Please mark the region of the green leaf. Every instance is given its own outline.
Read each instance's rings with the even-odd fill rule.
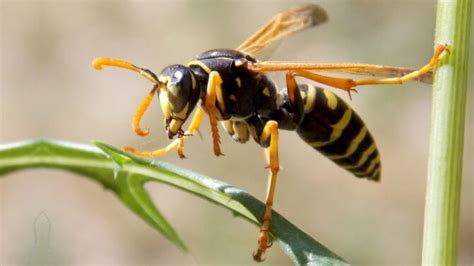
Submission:
[[[180,248],[186,250],[185,245],[172,227],[159,211],[150,198],[144,187],[145,183],[151,181],[163,182],[192,193],[207,200],[217,203],[229,209],[238,215],[256,224],[260,224],[264,213],[264,204],[246,192],[223,182],[159,161],[137,157],[129,154],[109,145],[97,141],[93,143],[98,147],[48,140],[34,140],[0,146],[0,176],[13,171],[36,167],[57,168],[73,172],[94,179],[116,194],[122,202],[134,212]],[[271,233],[280,246],[293,262],[298,265],[348,265],[344,260],[292,224],[276,212],[273,212],[273,217],[271,225]]]

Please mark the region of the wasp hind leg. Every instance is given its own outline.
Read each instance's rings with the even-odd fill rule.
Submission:
[[[344,78],[339,78],[317,74],[311,71],[344,71],[357,74],[358,73],[366,74],[374,72],[377,73],[382,70],[383,66],[369,65],[353,65],[349,64],[345,65],[329,64],[310,65],[298,64],[264,63],[257,63],[255,67],[250,66],[251,70],[258,72],[281,71],[285,70],[289,72],[291,76],[300,76],[314,81],[323,84],[346,91],[351,96],[351,91],[356,91],[354,87],[365,85],[388,84],[401,84],[407,81],[414,80],[422,80],[422,76],[429,73],[438,63],[441,59],[443,54],[445,51],[449,52],[448,44],[441,44],[436,46],[435,52],[429,62],[425,65],[417,70],[412,71],[407,73],[402,71],[403,75],[399,77],[387,78],[356,79]],[[397,69],[392,67],[392,71]],[[385,70],[390,70],[390,67]]]
[[[269,241],[270,221],[271,223],[273,200],[276,188],[277,174],[280,168],[278,150],[278,122],[271,120],[266,123],[260,138],[261,144],[269,142],[269,146],[266,154],[269,165],[269,176],[267,192],[263,222],[260,230],[260,234],[258,240],[258,246],[257,251],[253,255],[254,261],[262,261],[264,260],[263,256],[267,248],[270,247]]]
[[[396,78],[374,79],[363,79],[355,80],[357,86],[361,85],[384,84],[401,84],[407,81],[412,80],[416,80],[433,69],[438,63],[441,59],[441,56],[445,51],[449,53],[449,49],[447,44],[438,44],[432,57],[428,63],[419,69]]]

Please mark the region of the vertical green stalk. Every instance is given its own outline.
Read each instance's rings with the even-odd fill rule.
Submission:
[[[462,169],[465,114],[469,49],[471,10],[472,0],[442,0],[438,2],[435,43],[449,43],[450,54],[442,60],[436,73],[433,88],[433,101],[432,122],[428,168],[427,192],[426,201],[422,261],[423,265],[456,265]]]

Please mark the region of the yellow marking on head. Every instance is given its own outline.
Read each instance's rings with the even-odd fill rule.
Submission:
[[[356,165],[351,165],[343,166],[344,168],[349,170],[351,169],[355,169],[363,165],[367,160],[372,153],[376,151],[377,148],[375,142],[373,142],[369,148],[368,148],[363,152],[361,157]]]
[[[161,90],[159,94],[160,105],[164,116],[165,118],[165,120],[170,118],[171,116],[171,109],[170,109],[168,96],[166,92],[167,91]]]
[[[183,109],[183,110],[178,113],[174,113],[174,117],[176,117],[180,119],[184,119],[183,120],[187,118],[189,106],[189,102],[188,102]]]
[[[237,101],[237,100],[234,94],[230,94],[232,95],[229,95],[229,99],[235,102]]]
[[[181,127],[183,123],[183,121],[181,120],[172,119],[170,123],[169,129],[172,133],[176,134]]]
[[[307,84],[308,88],[306,95],[306,102],[304,106],[304,112],[307,113],[313,110],[314,107],[316,102],[316,88],[313,86],[309,84]]]
[[[269,97],[271,96],[271,92],[269,88],[267,87],[265,87],[263,91],[263,94]]]
[[[195,65],[200,67],[209,74],[212,70],[206,65],[202,62],[198,60],[194,60],[190,62],[187,65],[188,67],[194,65]]]
[[[241,85],[241,80],[238,76],[235,80],[235,81],[237,84],[240,89],[242,84]]]
[[[329,140],[325,141],[318,141],[310,143],[309,143],[311,146],[316,148],[324,146],[329,144],[335,141],[341,136],[344,129],[346,128],[350,121],[352,116],[352,109],[348,108],[345,112],[340,120],[336,123],[330,126],[333,128],[333,129],[329,138]]]
[[[360,143],[365,137],[368,131],[366,127],[364,126],[363,126],[356,137],[352,140],[345,154],[341,155],[331,155],[327,156],[328,158],[333,160],[338,159],[346,158],[353,154],[357,149]]]
[[[171,80],[171,77],[170,76],[160,75],[159,77],[158,75],[158,80],[163,83],[166,84]]]
[[[327,103],[330,109],[334,110],[336,109],[338,100],[337,99],[335,95],[330,91],[325,89],[323,91],[327,99]]]

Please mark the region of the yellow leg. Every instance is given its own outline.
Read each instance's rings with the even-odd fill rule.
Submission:
[[[263,130],[260,140],[262,142],[266,142],[270,137],[270,145],[268,149],[267,158],[268,163],[269,161],[269,180],[268,184],[266,201],[265,210],[262,227],[261,226],[258,242],[258,246],[257,250],[253,255],[255,261],[262,261],[264,260],[263,256],[266,250],[269,246],[269,234],[272,210],[273,202],[275,191],[277,178],[277,174],[280,168],[279,162],[278,149],[278,123],[272,120],[267,122]]]
[[[364,85],[387,84],[401,84],[407,81],[420,79],[424,75],[430,72],[436,65],[439,62],[444,51],[449,51],[448,47],[445,43],[444,45],[438,45],[429,63],[419,69],[406,74],[400,77],[376,79],[358,79],[338,78],[317,74],[307,70],[298,68],[295,66],[293,69],[289,68],[289,74],[295,76],[300,76],[314,81],[320,83],[347,91],[350,94],[354,87]],[[269,64],[257,71],[271,71],[282,70],[285,68],[277,68],[278,64],[272,68],[273,67]],[[358,71],[363,72],[364,67],[360,65]],[[332,69],[337,71],[337,65]],[[370,74],[370,69],[366,71]]]
[[[363,79],[355,80],[357,86],[361,85],[384,84],[400,84],[407,81],[411,80],[415,80],[427,73],[435,67],[440,60],[442,55],[444,51],[449,51],[446,43],[442,45],[438,45],[436,48],[432,58],[431,58],[430,62],[418,70],[414,71],[403,76],[398,78],[374,79]]]
[[[213,150],[215,155],[218,156],[222,155],[220,147],[220,139],[217,124],[216,111],[215,106],[217,98],[219,106],[224,106],[224,103],[218,98],[222,98],[222,88],[221,89],[222,80],[218,72],[212,71],[209,76],[209,79],[207,87],[207,94],[205,102],[205,106],[208,113],[210,122],[213,142]],[[220,95],[221,97],[217,97]]]
[[[184,136],[180,138],[179,139],[177,146],[177,150],[178,156],[182,159],[186,158],[185,154],[184,156],[184,150],[183,152],[184,146]]]
[[[176,139],[167,146],[165,148],[153,151],[141,151],[132,147],[127,145],[123,147],[124,150],[139,156],[152,157],[158,157],[167,153],[171,151],[176,148],[178,149],[178,155],[182,158],[184,158],[183,150],[184,144],[184,139],[190,136],[195,133],[198,129],[201,123],[204,112],[200,107],[196,111],[190,124],[184,135],[180,138]]]

